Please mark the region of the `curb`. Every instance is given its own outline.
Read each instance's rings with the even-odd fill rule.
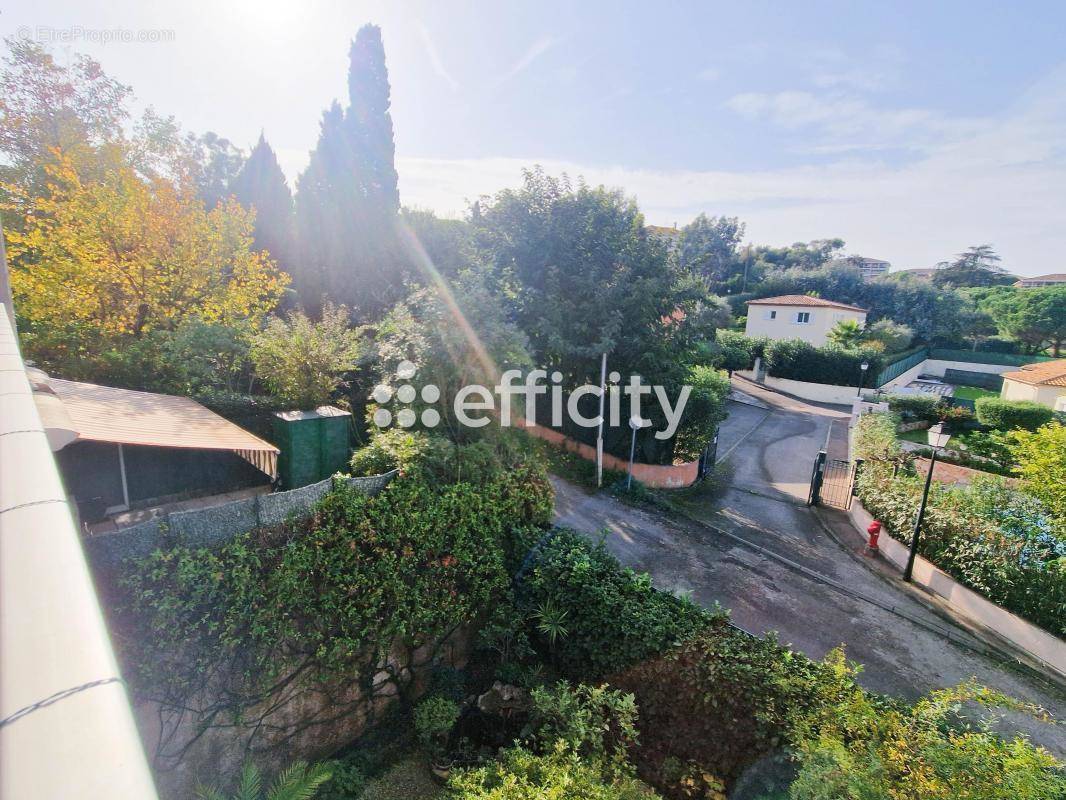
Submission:
[[[942,619],[962,629],[982,643],[989,651],[985,655],[1012,667],[1062,693],[1066,693],[1066,683],[1060,676],[1046,672],[1028,655],[994,633],[954,612],[926,590],[907,583],[875,567],[869,558],[859,555],[848,542],[844,541],[826,520],[821,509],[812,505],[813,515],[830,538],[855,561],[888,585],[904,593]]]

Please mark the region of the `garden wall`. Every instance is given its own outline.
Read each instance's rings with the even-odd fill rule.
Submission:
[[[205,718],[191,710],[182,711],[144,698],[134,700],[134,713],[142,740],[152,764],[160,797],[164,800],[189,800],[201,785],[212,786],[233,779],[249,757],[266,774],[276,774],[296,760],[315,761],[325,759],[361,736],[388,712],[402,692],[407,698],[419,698],[428,688],[435,665],[442,664],[459,669],[465,667],[473,646],[475,626],[462,626],[445,639],[411,651],[398,639],[384,658],[370,686],[363,686],[355,679],[342,686],[323,684],[312,675],[306,675],[267,698],[261,706],[243,710],[244,720],[263,718],[261,725],[224,726],[224,719],[205,720],[216,724],[202,729]],[[213,699],[204,697],[205,706]]]
[[[94,569],[112,570],[126,559],[146,557],[167,541],[177,540],[191,546],[214,546],[242,533],[261,527],[271,527],[285,522],[290,516],[305,514],[333,488],[333,478],[289,491],[260,495],[208,508],[168,513],[139,524],[84,539],[84,548],[90,564]],[[372,495],[382,490],[398,472],[394,470],[381,475],[347,478],[348,484]]]
[[[857,395],[859,385],[849,386],[843,386],[808,382],[767,376],[762,384],[767,387],[808,400],[816,402],[850,406]]]
[[[635,462],[633,466],[633,477],[648,487],[657,488],[683,488],[691,485],[697,480],[699,461],[670,465],[658,465]],[[576,454],[587,460],[596,461],[596,447],[576,441],[555,430],[522,420],[519,424],[532,435],[550,443],[559,448]],[[604,468],[623,472],[628,470],[628,461],[606,452],[602,455]]]
[[[961,584],[919,554],[913,566],[912,579],[915,584],[943,599],[951,609],[1002,638],[1057,674],[1059,678],[1066,679],[1066,642],[989,601]],[[895,539],[884,528],[879,539],[880,555],[902,571],[908,558],[908,547]],[[856,530],[865,538],[866,530],[873,518],[856,498],[848,514]]]

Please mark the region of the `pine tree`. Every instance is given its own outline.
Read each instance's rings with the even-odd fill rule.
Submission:
[[[292,268],[293,229],[293,198],[273,150],[262,135],[239,172],[230,184],[230,191],[245,208],[254,208],[256,212],[254,240],[256,250],[265,250],[285,271],[290,272]]]
[[[395,235],[399,205],[389,85],[379,27],[368,25],[360,29],[350,48],[349,107],[344,113],[336,102],[324,113],[318,143],[297,186],[296,209],[300,262],[295,277],[301,304],[310,309],[318,309],[325,295],[366,315],[374,315],[398,298],[406,272]]]

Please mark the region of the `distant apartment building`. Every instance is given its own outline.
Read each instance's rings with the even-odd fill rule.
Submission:
[[[888,273],[891,262],[855,255],[835,259],[829,263],[832,265],[839,265],[850,266],[858,269],[864,281],[870,281]]]
[[[777,340],[800,339],[819,347],[827,343],[829,331],[840,321],[853,320],[864,327],[868,310],[856,306],[804,295],[787,295],[748,301],[748,311],[744,335],[751,337],[765,336]]]
[[[1019,288],[1033,288],[1057,285],[1066,284],[1066,273],[1057,273],[1031,277],[1022,277],[1012,285]]]

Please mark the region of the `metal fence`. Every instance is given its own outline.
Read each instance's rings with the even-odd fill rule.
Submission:
[[[113,533],[97,535],[84,540],[86,553],[94,567],[114,568],[127,558],[144,558],[166,541],[177,541],[193,547],[209,547],[259,527],[268,527],[280,524],[293,517],[304,515],[334,487],[334,477],[320,482],[289,491],[260,495],[208,508],[168,513],[142,523],[123,528]],[[346,478],[347,484],[371,496],[380,492],[398,472],[394,470],[380,475]]]
[[[873,386],[878,388],[919,364],[927,358],[929,352],[928,348],[922,347],[904,353],[894,362],[882,368],[874,379]]]

